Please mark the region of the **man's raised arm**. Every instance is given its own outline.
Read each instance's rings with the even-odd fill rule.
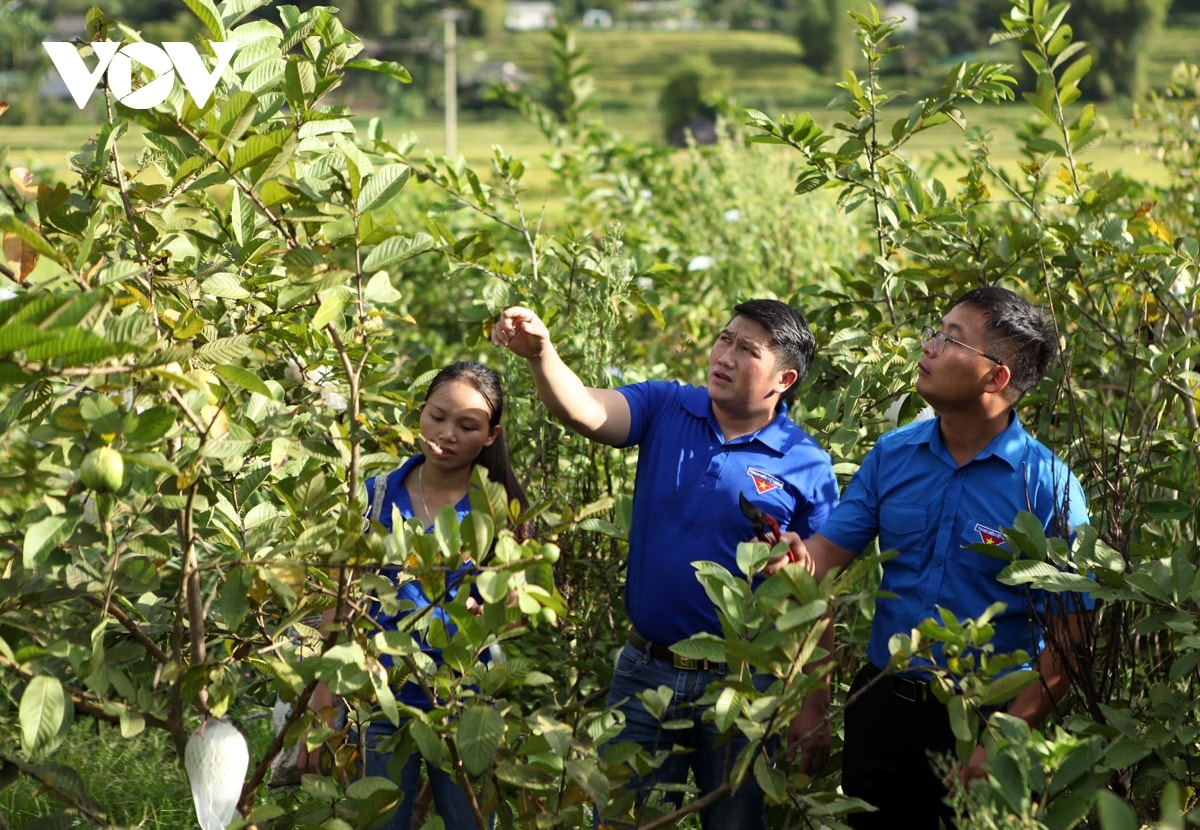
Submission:
[[[501,313],[492,331],[491,341],[526,359],[532,372],[539,397],[555,418],[574,431],[590,439],[612,446],[622,446],[629,437],[631,418],[630,408],[625,396],[616,390],[587,387],[563,361],[552,344],[546,324],[532,311],[522,307],[510,307]]]

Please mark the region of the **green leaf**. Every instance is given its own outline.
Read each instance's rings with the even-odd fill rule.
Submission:
[[[610,798],[611,786],[609,779],[593,762],[570,758],[565,762],[565,769],[569,777],[582,788],[592,802],[598,804],[607,804]]]
[[[1029,139],[1026,145],[1030,152],[1044,152],[1053,156],[1066,156],[1067,152],[1061,144],[1050,138],[1037,137]]]
[[[363,265],[364,271],[371,272],[388,269],[395,265],[432,249],[435,243],[432,237],[422,232],[411,236],[399,235],[388,238],[373,248],[367,256]],[[363,192],[364,197],[369,192],[371,179]]]
[[[770,764],[765,753],[757,753],[754,763],[754,773],[755,779],[764,792],[772,802],[785,803],[788,797],[787,774],[779,765]]]
[[[145,718],[139,713],[128,710],[122,710],[120,720],[120,730],[122,738],[127,739],[135,737],[143,732],[145,728]]]
[[[779,617],[776,622],[776,628],[780,631],[787,631],[821,617],[827,612],[827,604],[823,601],[813,601],[791,609]]]
[[[374,693],[380,709],[383,713],[394,726],[399,726],[400,718],[395,696],[389,685],[387,672],[377,659],[371,658],[368,667],[368,673]]]
[[[351,695],[355,693],[370,681],[366,667],[366,657],[361,647],[356,643],[335,646],[327,651],[318,659],[320,676],[335,694]]]
[[[357,202],[357,209],[360,214],[385,205],[404,188],[411,175],[411,169],[405,164],[391,164],[380,168],[366,180]],[[373,266],[368,270],[375,270],[378,266]]]
[[[1103,762],[1105,768],[1117,771],[1121,771],[1133,766],[1153,752],[1153,747],[1147,745],[1145,740],[1120,736],[1108,746],[1104,753]]]
[[[223,103],[220,118],[209,133],[218,140],[212,143],[216,154],[223,155],[236,142],[240,139],[255,118],[258,102],[254,94],[244,90],[238,90]]]
[[[1096,587],[1096,583],[1087,577],[1077,574],[1063,572],[1049,563],[1022,560],[1005,567],[997,577],[1000,582],[1009,585],[1030,584],[1045,590],[1061,592],[1091,593]]]
[[[23,751],[31,756],[37,756],[52,746],[65,722],[66,714],[66,701],[62,685],[57,678],[43,675],[38,675],[31,679],[22,695],[19,707]]]
[[[1070,85],[1076,84],[1087,74],[1091,67],[1092,63],[1092,56],[1087,53],[1082,55],[1067,68],[1059,78],[1059,88],[1063,89]]]
[[[1102,830],[1138,830],[1140,824],[1132,808],[1122,799],[1115,794],[1105,789],[1100,789],[1097,793],[1097,812]]]
[[[206,320],[193,309],[189,308],[182,313],[176,321],[172,333],[177,340],[192,340],[204,331]]]
[[[136,282],[141,280],[145,273],[145,268],[136,262],[125,260],[116,260],[102,270],[99,277],[96,281],[96,285],[104,286],[116,283],[123,283],[127,281]]]
[[[88,366],[120,354],[122,350],[105,339],[90,331],[78,329],[59,330],[53,339],[30,346],[26,351],[26,358],[32,361],[51,361],[66,366]]]
[[[1104,752],[1104,748],[1099,738],[1089,738],[1072,749],[1060,765],[1050,782],[1049,794],[1053,796],[1058,794],[1087,774],[1091,772]]]
[[[240,366],[227,364],[213,366],[213,372],[233,384],[251,392],[273,400],[274,396],[270,388],[255,374]]]
[[[289,105],[298,112],[307,112],[309,104],[308,98],[313,95],[316,85],[315,72],[312,64],[293,55],[288,61],[285,71],[285,80],[284,89]]]
[[[301,139],[334,134],[354,135],[355,131],[354,123],[348,119],[326,119],[320,120],[308,121],[301,125],[298,131],[298,135]],[[346,161],[348,165],[353,164],[351,155],[360,152],[354,145],[347,145],[340,148],[347,153]]]
[[[725,732],[732,728],[740,714],[746,701],[745,697],[732,687],[723,688],[713,706],[714,724],[720,732]]]
[[[491,706],[471,706],[464,711],[458,725],[457,734],[457,741],[464,765],[472,775],[480,775],[492,764],[504,732],[504,720],[500,713]]]
[[[974,702],[980,706],[989,706],[998,704],[1013,698],[1024,689],[1038,680],[1037,672],[1017,670],[1009,672],[988,683]]]
[[[391,305],[397,303],[403,298],[403,294],[394,288],[387,272],[378,270],[369,280],[363,290],[363,297],[368,302],[381,305]]]
[[[226,272],[222,272],[205,279],[201,284],[201,291],[205,294],[213,297],[239,300],[248,298],[253,295],[244,286],[236,274]]]
[[[270,207],[276,206],[282,203],[290,201],[297,195],[294,191],[290,189],[284,184],[275,180],[271,180],[263,182],[260,195],[264,204]]]
[[[230,170],[231,173],[238,173],[246,168],[267,158],[280,150],[284,143],[282,138],[273,134],[271,137],[259,134],[255,134],[247,137],[244,143],[235,151]]]
[[[485,512],[472,511],[464,519],[461,524],[461,534],[466,547],[466,551],[473,561],[477,563],[482,562],[490,547],[494,536],[494,528],[491,517]]]
[[[950,724],[955,737],[959,742],[974,744],[976,740],[975,727],[977,720],[972,709],[968,706],[968,701],[961,695],[953,695],[947,703]]]
[[[381,61],[374,59],[357,59],[347,63],[346,68],[360,69],[386,75],[403,83],[411,83],[411,76],[407,69],[398,63],[390,61]]]
[[[211,165],[212,159],[205,153],[188,156],[177,168],[171,183],[171,189],[177,189],[185,182],[199,175]]]
[[[508,592],[509,572],[505,571],[484,571],[477,576],[475,586],[484,602],[488,604],[499,603],[506,600]]]
[[[228,337],[217,339],[196,348],[195,354],[201,363],[231,363],[247,356],[252,350],[253,343],[249,337],[244,335],[233,335]]]
[[[94,814],[102,813],[102,808],[88,793],[88,786],[76,770],[68,766],[60,764],[36,764],[31,770],[49,790],[64,796]],[[62,813],[58,813],[48,822],[33,822],[39,830],[56,830],[74,827],[78,815],[69,817]]]
[[[460,523],[455,508],[451,505],[445,505],[435,518],[434,527],[434,534],[441,552],[446,559],[453,559],[457,557],[462,546],[461,531]]]
[[[671,645],[670,649],[674,653],[690,659],[702,659],[717,662],[725,662],[727,658],[724,641],[714,635],[707,633],[700,633]]]
[[[1040,521],[1028,511],[1020,511],[1014,520],[1012,527],[1004,530],[1004,535],[1010,546],[1016,548],[1025,557],[1031,560],[1045,561],[1046,557],[1046,541],[1044,529]]]
[[[131,424],[126,427],[124,433],[127,446],[135,448],[153,444],[165,436],[175,424],[176,414],[174,409],[164,406],[156,406],[130,417]]]
[[[1063,25],[1056,30],[1046,44],[1046,52],[1051,56],[1057,56],[1071,43],[1073,36],[1073,31],[1070,25]]]
[[[440,765],[444,754],[442,741],[426,721],[413,720],[408,722],[408,734],[411,736],[422,756],[430,763]]]
[[[323,328],[341,315],[345,307],[347,299],[343,291],[329,291],[322,294],[319,306],[312,319],[312,326],[317,329]]]
[[[215,6],[208,0],[184,0],[185,4],[208,30],[214,40],[223,41],[227,39],[226,30],[224,25]]]
[[[23,547],[23,563],[26,570],[31,573],[39,571],[46,559],[55,548],[70,536],[79,520],[79,516],[70,516],[61,515],[46,517],[31,525],[26,532]]]
[[[0,331],[0,355],[8,354],[25,349],[32,345],[40,343],[52,338],[55,334],[43,330],[37,326],[21,323],[12,322],[4,324]]]
[[[1085,41],[1076,41],[1065,48],[1056,58],[1054,62],[1050,67],[1052,71],[1057,71],[1059,67],[1080,51],[1088,47]]]

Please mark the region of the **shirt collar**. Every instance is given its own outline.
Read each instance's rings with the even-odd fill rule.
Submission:
[[[754,433],[735,439],[736,444],[756,440],[775,451],[784,454],[792,447],[796,440],[796,433],[790,428],[792,424],[787,414],[787,404],[781,402],[774,418],[767,424]],[[722,434],[712,409],[712,405],[706,387],[692,387],[692,392],[684,396],[682,405],[685,410],[693,416],[708,420],[716,435]]]
[[[1026,450],[1027,434],[1014,410],[1010,410],[1010,419],[1007,427],[990,442],[972,461],[977,461],[993,456],[1002,460],[1015,470],[1019,469]],[[908,437],[909,442],[915,444],[927,444],[935,452],[948,458],[950,457],[940,430],[940,415],[935,417],[914,423]]]

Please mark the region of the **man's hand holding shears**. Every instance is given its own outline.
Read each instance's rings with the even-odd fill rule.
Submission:
[[[777,519],[752,503],[743,494],[739,492],[739,505],[743,514],[750,520],[754,528],[756,538],[774,547],[779,541],[786,541],[790,547],[785,554],[774,557],[767,562],[762,571],[765,577],[777,572],[787,564],[804,561],[802,557],[804,547],[797,534],[783,532]]]

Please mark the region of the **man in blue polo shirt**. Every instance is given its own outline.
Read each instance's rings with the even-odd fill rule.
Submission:
[[[633,627],[617,664],[608,704],[620,707],[627,721],[619,740],[637,742],[651,753],[678,745],[687,752],[673,753],[652,780],[640,784],[685,782],[690,767],[701,793],[712,793],[728,780],[731,763],[744,744],[703,722],[704,707],[696,705],[708,685],[726,672],[726,665],[679,659],[668,647],[699,632],[722,633],[717,612],[697,579],[692,563],[701,560],[717,562],[736,574],[736,549],[753,534],[739,508],[739,494],[778,519],[782,527],[807,538],[819,528],[837,501],[837,485],[829,455],[787,416],[787,402],[808,372],[816,341],[802,314],[777,300],[755,299],[737,305],[732,319],[719,333],[710,354],[705,388],[655,380],[614,389],[588,388],[557,354],[544,323],[530,310],[514,306],[501,313],[491,339],[528,360],[540,398],[559,421],[588,438],[615,447],[639,446],[629,546],[626,603]],[[765,827],[765,805],[762,790],[751,777],[730,795],[721,796],[701,810],[702,825],[717,830]],[[635,695],[662,685],[674,690],[670,720],[690,719],[692,729],[666,732]]]
[[[1072,598],[1000,583],[996,578],[1006,562],[968,548],[981,543],[1004,544],[1002,529],[1012,527],[1020,510],[1036,515],[1048,537],[1070,538],[1074,528],[1089,522],[1083,490],[1063,462],[1024,430],[1012,407],[1041,378],[1058,353],[1058,338],[1043,312],[1008,290],[987,286],[965,293],[942,319],[939,330],[925,329],[916,390],[938,415],[885,434],[870,451],[844,493],[841,503],[818,533],[792,549],[810,558],[817,577],[844,566],[878,536],[880,550],[899,553],[885,563],[868,649],[868,662],[853,681],[844,723],[843,792],[874,805],[879,811],[849,817],[855,828],[936,828],[942,819],[953,827],[954,813],[943,803],[947,789],[930,764],[931,753],[949,753],[956,745],[945,706],[930,693],[928,661],[915,661],[905,673],[879,677],[890,662],[889,640],[948,610],[960,619],[978,617],[995,601],[1006,607],[994,620],[996,652],[1025,651],[1041,678],[1010,703],[1007,712],[1038,727],[1071,685],[1067,662],[1084,641],[1090,597]],[[960,776],[963,781],[982,776],[986,753],[978,746]]]

